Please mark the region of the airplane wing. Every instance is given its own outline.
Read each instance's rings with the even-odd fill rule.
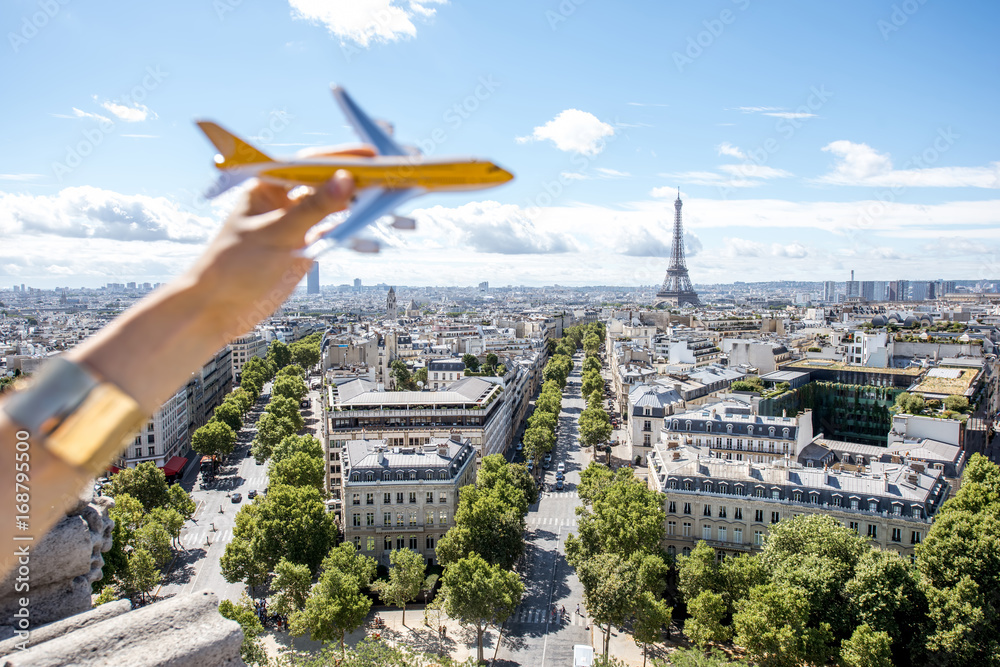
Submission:
[[[348,217],[341,223],[324,234],[301,252],[304,257],[314,259],[331,249],[345,244],[364,228],[390,212],[404,201],[424,193],[423,188],[392,189],[373,188],[361,192],[355,204],[349,211]]]
[[[333,86],[332,91],[335,98],[351,125],[363,141],[374,146],[377,153],[381,155],[394,156],[405,156],[410,154],[398,144],[375,122],[357,105],[344,89],[338,86]]]

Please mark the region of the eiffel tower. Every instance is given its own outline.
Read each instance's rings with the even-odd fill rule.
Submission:
[[[686,266],[683,239],[682,217],[681,212],[682,204],[678,187],[678,196],[675,202],[675,215],[671,258],[665,279],[660,290],[657,294],[654,305],[664,303],[678,306],[687,305],[696,306],[700,305],[699,297],[693,289]]]

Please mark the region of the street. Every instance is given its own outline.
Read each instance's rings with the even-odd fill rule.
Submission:
[[[582,471],[588,463],[588,456],[579,448],[577,419],[586,404],[581,396],[581,354],[574,358],[574,371],[570,374],[563,396],[562,409],[559,416],[556,442],[551,465],[543,477],[547,491],[542,493],[539,503],[530,507],[526,519],[528,532],[524,565],[520,568],[525,586],[525,593],[521,603],[504,627],[503,638],[497,654],[497,665],[572,665],[574,644],[590,644],[589,620],[583,607],[583,589],[572,567],[566,562],[564,548],[566,536],[577,527],[575,509],[580,503],[576,490]],[[565,490],[555,492],[555,471],[559,462],[565,463]],[[560,610],[555,616],[551,613],[554,607]],[[576,613],[578,603],[581,611]]]

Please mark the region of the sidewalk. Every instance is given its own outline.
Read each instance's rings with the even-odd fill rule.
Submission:
[[[450,619],[442,612],[439,620],[437,611],[428,612],[429,625],[425,625],[424,604],[407,606],[406,617],[406,627],[402,625],[403,612],[396,608],[379,608],[369,614],[363,627],[347,635],[344,642],[352,648],[366,636],[377,636],[396,645],[400,645],[412,650],[433,655],[449,655],[458,662],[477,655],[476,635],[474,630],[466,630],[456,621]],[[306,636],[292,637],[288,632],[272,630],[265,631],[261,638],[268,656],[272,659],[291,651],[307,654],[319,653],[324,643],[313,641]],[[494,627],[484,632],[484,658],[492,659],[496,646],[497,631]],[[373,628],[373,621],[378,616],[385,624],[384,628]],[[445,626],[445,633],[443,637],[436,631],[439,624]]]

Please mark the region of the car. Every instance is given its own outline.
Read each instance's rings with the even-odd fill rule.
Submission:
[[[253,499],[258,495],[256,490],[254,489],[255,490],[250,490],[247,495],[248,499]]]
[[[561,470],[560,470],[556,472],[556,480],[563,480],[565,476],[563,471]]]
[[[543,460],[542,465],[543,469],[548,469],[550,466],[550,460],[544,459]]]
[[[563,490],[564,486],[564,481],[561,479],[557,479],[555,488],[558,490]]]
[[[543,458],[543,462],[547,464],[551,462],[552,458],[552,457],[551,453],[546,453]]]
[[[523,444],[522,442],[518,442],[515,447],[515,451],[519,452],[523,451]]]
[[[560,473],[564,473],[565,471],[565,463],[561,462],[560,462],[557,467],[557,471]]]
[[[238,492],[231,494],[231,502],[235,504],[240,503],[242,500],[242,494]]]
[[[529,461],[527,465],[527,469],[529,473],[533,472],[534,468],[534,463]]]

